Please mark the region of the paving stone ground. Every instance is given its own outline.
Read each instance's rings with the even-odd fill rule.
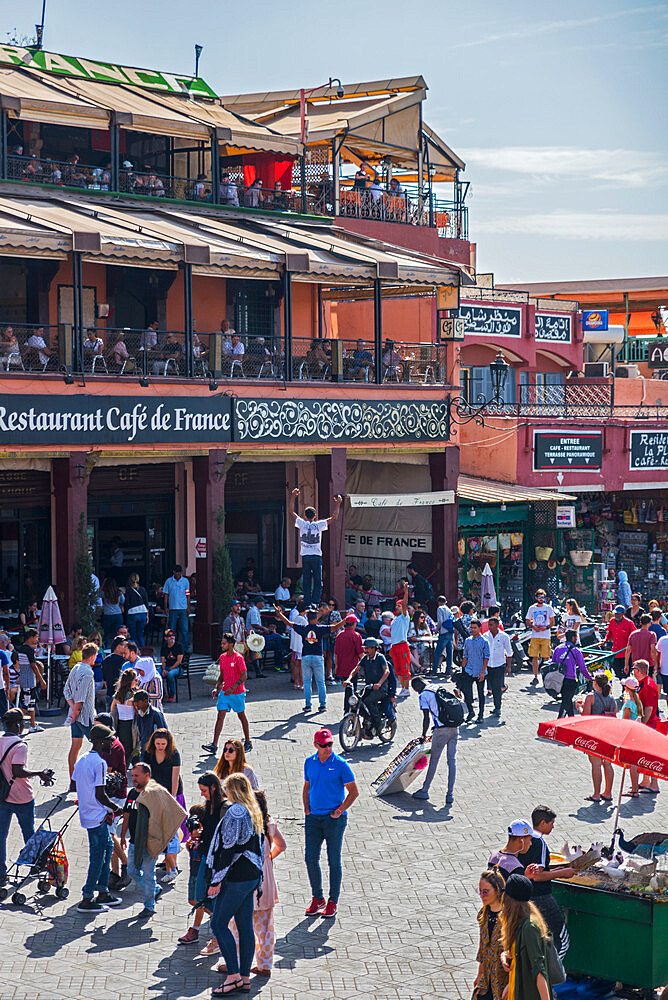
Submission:
[[[578,752],[545,744],[535,738],[538,722],[555,715],[554,703],[528,685],[527,673],[511,679],[501,723],[488,719],[482,726],[462,727],[458,751],[455,804],[445,808],[445,770],[437,775],[430,802],[418,802],[405,793],[385,799],[374,797],[369,785],[398,751],[422,729],[415,695],[399,706],[399,728],[391,748],[368,743],[349,757],[362,793],[350,812],[344,848],[344,885],[336,923],[303,916],[310,894],[303,858],[302,762],[311,749],[314,730],[322,725],[337,726],[342,712],[342,689],[330,688],[326,714],[303,716],[301,695],[293,691],[285,674],[249,682],[248,712],[255,746],[250,758],[289,847],[276,866],[280,899],[275,914],[277,937],[275,970],[270,980],[253,980],[252,993],[268,1000],[354,998],[358,1000],[469,1000],[475,975],[477,880],[491,851],[504,845],[507,823],[545,801],[560,814],[551,847],[558,849],[565,840],[586,844],[612,836],[612,809],[583,800],[590,791],[588,759]],[[181,855],[183,871],[175,886],[164,891],[154,919],[146,925],[135,921],[143,902],[134,884],[123,892],[123,906],[89,918],[75,911],[88,864],[85,835],[75,818],[65,837],[70,864],[70,899],[36,897],[31,883],[26,906],[0,905],[0,1000],[177,1000],[206,997],[221,978],[211,970],[215,960],[197,957],[198,948],[177,946],[176,938],[187,929],[187,859]],[[181,755],[186,796],[190,805],[197,793],[196,777],[213,764],[199,749],[211,736],[215,713],[202,681],[196,682],[193,701],[165,707]],[[61,719],[30,738],[29,767],[55,767],[58,792],[66,787],[66,752],[70,737]],[[668,789],[659,796],[623,801],[621,825],[630,836],[647,829],[665,829],[668,818]],[[52,790],[38,788],[38,815],[44,815],[52,798]],[[10,835],[10,858],[20,847],[15,822]],[[227,717],[226,733],[238,734],[237,719]]]

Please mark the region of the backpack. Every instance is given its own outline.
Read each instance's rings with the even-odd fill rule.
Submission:
[[[441,627],[444,633],[454,634],[455,624],[455,620],[452,614],[441,623]]]
[[[464,706],[462,702],[452,694],[444,687],[440,687],[434,692],[437,704],[439,722],[444,726],[454,728],[460,726],[464,720]]]
[[[2,802],[6,801],[11,790],[13,780],[8,780],[1,766],[4,762],[10,751],[19,743],[24,742],[20,739],[18,737],[15,742],[10,745],[0,759],[0,801]]]

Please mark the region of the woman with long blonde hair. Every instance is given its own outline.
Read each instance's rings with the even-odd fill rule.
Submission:
[[[477,916],[479,926],[478,971],[474,984],[474,1000],[502,1000],[508,983],[508,974],[502,966],[500,961],[503,949],[500,917],[505,886],[504,879],[498,868],[490,868],[482,873],[479,880],[478,892],[482,902],[482,907]]]
[[[126,668],[122,672],[117,682],[110,709],[117,737],[122,744],[126,755],[126,764],[130,764],[132,760],[137,758],[138,745],[133,728],[135,709],[133,701],[133,696],[138,684],[137,672],[131,668]]]
[[[537,908],[529,902],[533,890],[531,881],[523,875],[513,874],[507,879],[503,896],[501,914],[502,939],[504,950],[501,956],[501,965],[509,973],[508,1000],[552,1000],[553,996],[549,975],[547,950],[550,943],[549,933],[543,918]]]
[[[206,861],[211,874],[208,896],[215,900],[211,922],[211,928],[218,942],[226,966],[227,974],[221,987],[213,991],[213,996],[223,996],[236,991],[250,992],[250,973],[255,947],[253,920],[255,897],[262,889],[264,842],[264,818],[248,779],[244,774],[234,773],[226,778],[223,786],[227,798],[232,804],[216,828]],[[236,923],[239,939],[238,949],[228,925],[233,917]]]
[[[221,756],[214,769],[222,783],[232,774],[242,773],[248,778],[252,789],[257,789],[259,785],[254,771],[247,761],[242,741],[236,738],[227,738],[223,746]]]

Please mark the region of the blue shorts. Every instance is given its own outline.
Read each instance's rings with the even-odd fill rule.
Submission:
[[[76,721],[71,724],[71,737],[74,739],[83,739],[84,736],[89,738],[91,727],[90,725],[86,726],[77,721]]]
[[[164,852],[166,854],[176,854],[180,853],[180,840],[177,832],[167,845]]]
[[[224,711],[231,710],[238,714],[245,712],[245,692],[236,694],[226,695],[222,691],[218,693],[217,705],[217,711]]]

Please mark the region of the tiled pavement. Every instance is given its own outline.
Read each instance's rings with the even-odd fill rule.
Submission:
[[[515,816],[528,816],[534,803],[548,802],[560,813],[552,848],[566,840],[585,843],[611,836],[611,809],[583,801],[590,790],[588,761],[582,754],[536,741],[537,722],[554,714],[554,703],[527,686],[527,674],[511,679],[502,722],[461,728],[454,806],[444,807],[444,774],[437,775],[430,803],[416,802],[407,793],[381,800],[371,794],[370,784],[394,754],[421,730],[415,695],[399,708],[399,730],[391,749],[367,743],[350,758],[362,794],[351,810],[344,848],[344,887],[336,923],[304,917],[303,910],[310,896],[303,859],[302,760],[312,749],[312,732],[323,723],[335,727],[341,715],[342,689],[330,689],[327,714],[302,716],[302,697],[292,690],[285,674],[251,682],[248,709],[254,743],[251,759],[289,846],[276,865],[280,899],[276,912],[277,942],[275,971],[270,980],[253,981],[253,993],[269,1000],[352,998],[359,1000],[468,1000],[475,972],[477,880],[491,851],[503,845],[506,826]],[[142,904],[134,885],[125,890],[123,906],[89,919],[75,911],[88,862],[85,839],[76,819],[67,833],[71,897],[66,901],[35,897],[30,884],[27,904],[18,910],[8,901],[0,907],[0,1000],[175,1000],[205,997],[221,978],[210,971],[214,960],[196,957],[198,948],[177,946],[176,939],[187,927],[186,874],[162,895],[154,920],[142,925],[134,919]],[[197,776],[213,763],[198,748],[211,737],[214,712],[202,681],[197,679],[194,701],[167,706],[168,719],[184,761],[183,774],[188,801],[193,801]],[[29,766],[53,766],[57,773],[56,790],[64,790],[68,732],[60,720],[45,732],[30,737]],[[648,796],[623,802],[622,818],[628,836],[646,829],[664,829],[668,820],[668,789],[656,800]],[[38,813],[44,816],[51,792],[38,789]],[[10,834],[10,857],[18,850],[16,825]],[[227,718],[226,732],[237,733],[236,719]]]

